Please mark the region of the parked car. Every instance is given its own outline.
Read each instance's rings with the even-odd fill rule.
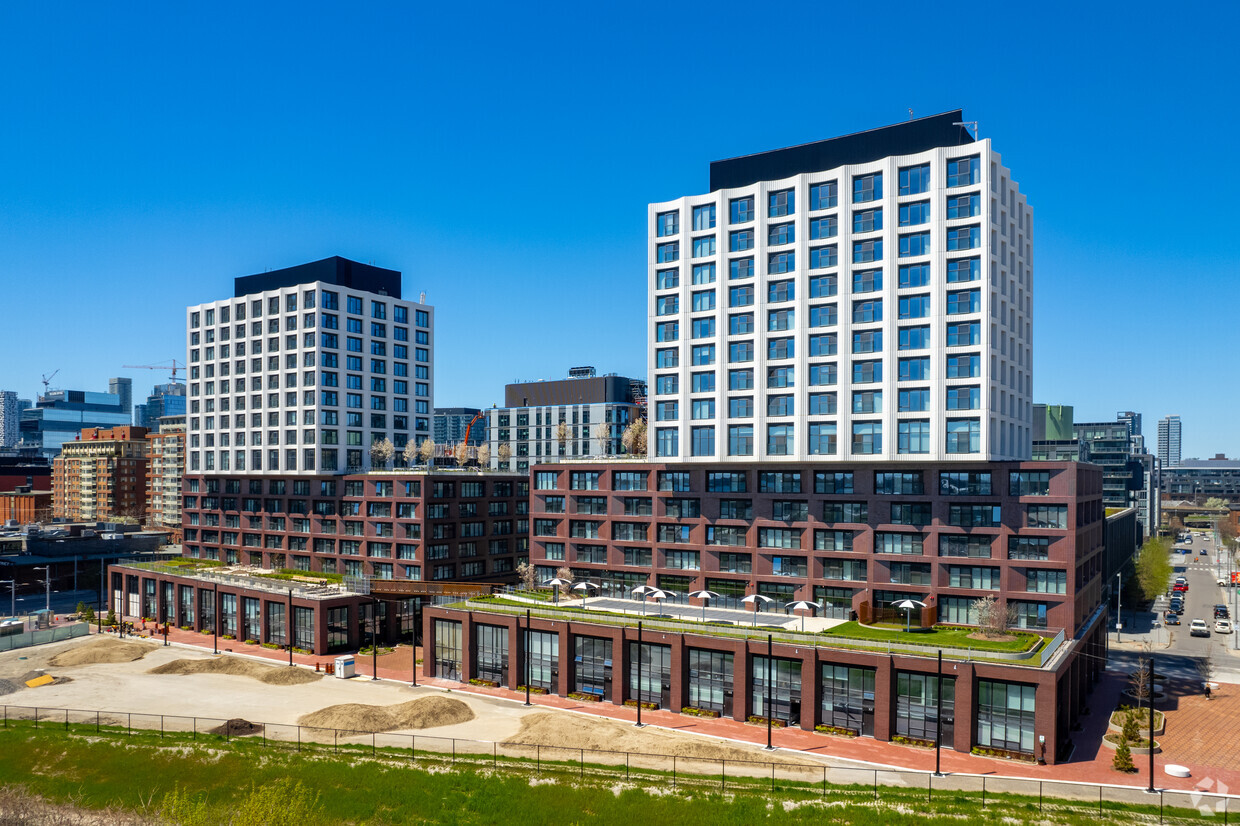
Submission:
[[[1190,624],[1190,635],[1208,637],[1210,636],[1210,630],[1205,620],[1198,618],[1192,620]]]
[[[1174,599],[1169,602],[1169,612],[1178,615],[1183,613],[1183,604],[1181,600]]]
[[[1216,619],[1214,629],[1216,633],[1228,634],[1232,632],[1232,626],[1229,620],[1225,619]]]
[[[1177,626],[1181,625],[1181,621],[1179,616],[1176,612],[1168,610],[1164,615],[1164,624],[1170,626],[1174,625]]]
[[[1214,607],[1214,619],[1230,619],[1229,611],[1226,605],[1220,604],[1216,604]]]

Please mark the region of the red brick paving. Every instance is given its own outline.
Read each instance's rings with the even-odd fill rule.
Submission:
[[[1201,697],[1180,697],[1177,708],[1167,710],[1167,733],[1157,738],[1164,752],[1155,756],[1155,786],[1162,789],[1215,791],[1240,789],[1240,750],[1235,747],[1234,732],[1240,717],[1240,686],[1225,685],[1210,702]],[[941,751],[942,770],[946,773],[1078,782],[1145,789],[1149,782],[1147,755],[1134,755],[1137,774],[1120,774],[1111,768],[1113,752],[1100,743],[1128,676],[1108,671],[1089,697],[1090,713],[1081,719],[1082,729],[1072,735],[1077,747],[1065,763],[1041,766],[966,754],[947,749]],[[772,741],[777,748],[822,757],[861,762],[872,766],[923,771],[934,771],[935,751],[863,738],[840,738],[797,729],[775,730]],[[765,746],[767,729],[731,720],[688,717],[668,711],[642,711],[644,724]],[[530,702],[536,706],[584,712],[621,721],[636,722],[636,709],[606,703],[584,703],[553,695],[531,695]],[[417,684],[524,702],[524,693],[501,688],[488,688],[425,677],[418,666]],[[409,648],[401,645],[394,653],[380,656],[379,678],[410,684]],[[287,664],[289,653],[245,645],[234,640],[219,640],[221,650]],[[211,637],[174,628],[169,629],[168,642],[210,649]],[[335,657],[293,654],[293,662],[305,666],[325,668]],[[1165,763],[1177,763],[1191,768],[1191,778],[1174,778],[1161,771]],[[371,656],[358,655],[357,676],[365,678],[373,676]]]

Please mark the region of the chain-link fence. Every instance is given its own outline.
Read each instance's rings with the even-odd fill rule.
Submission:
[[[968,774],[937,775],[922,771],[841,767],[781,758],[768,761],[604,750],[523,743],[487,741],[419,734],[362,731],[218,718],[3,705],[3,728],[29,728],[73,734],[120,736],[131,742],[189,741],[210,744],[228,743],[301,753],[331,754],[350,759],[376,759],[407,762],[420,767],[447,766],[521,773],[549,781],[593,780],[734,793],[778,793],[862,804],[934,804],[937,812],[950,812],[955,804],[964,815],[978,805],[1025,813],[1066,814],[1104,818],[1120,816],[1170,824],[1229,821],[1240,816],[1240,801],[1234,796],[1193,791],[1159,790],[1153,793],[1136,787]]]

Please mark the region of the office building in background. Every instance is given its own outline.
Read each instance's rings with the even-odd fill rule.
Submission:
[[[1164,469],[1172,468],[1178,466],[1181,461],[1181,421],[1179,415],[1171,415],[1159,420],[1158,426],[1158,437],[1157,454],[1160,465]]]

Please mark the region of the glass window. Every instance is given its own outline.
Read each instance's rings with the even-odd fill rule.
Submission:
[[[691,444],[691,456],[713,456],[715,452],[715,428],[711,426],[697,426],[690,428]]]
[[[729,444],[728,449],[728,456],[753,456],[753,425],[730,425],[728,429]]]
[[[855,354],[861,354],[878,353],[882,351],[882,330],[865,330],[853,332],[852,351]]]
[[[926,743],[940,742],[950,744],[954,737],[954,698],[955,678],[946,676],[941,677],[942,697],[940,702],[939,693],[940,678],[934,674],[922,674],[898,671],[896,688],[895,733],[899,736],[922,741]]]
[[[837,207],[838,197],[838,189],[836,180],[817,184],[810,185],[810,210],[818,210]]]
[[[819,269],[833,267],[838,264],[838,248],[834,245],[822,247],[815,247],[810,249],[810,263],[811,269]]]
[[[835,333],[809,335],[809,355],[812,357],[832,356],[837,354],[837,337]]]
[[[947,229],[947,251],[974,249],[980,246],[980,228],[975,225]]]
[[[929,389],[903,389],[898,392],[898,412],[920,412],[929,410]]]
[[[833,326],[837,324],[838,320],[837,307],[833,304],[827,305],[818,305],[809,307],[809,326],[812,328]]]
[[[882,172],[876,172],[866,175],[858,176],[853,179],[853,203],[864,203],[882,199]]]
[[[881,261],[883,254],[883,242],[881,238],[862,241],[857,241],[853,243],[853,263],[867,263]]]
[[[980,423],[978,419],[948,419],[946,438],[947,438],[946,451],[950,453],[980,453]]]
[[[930,309],[930,295],[914,295],[912,296],[903,296],[899,298],[899,319],[923,318],[928,316]]]
[[[930,376],[930,362],[929,357],[915,357],[913,358],[901,358],[898,363],[899,373],[897,378],[901,381],[913,381],[928,380]]]
[[[836,364],[811,364],[809,367],[809,375],[808,384],[811,386],[831,386],[836,384],[838,380],[838,368]]]
[[[693,208],[693,231],[699,231],[713,229],[716,225],[716,209],[714,204],[706,204],[708,205],[698,206]]]
[[[974,410],[979,409],[980,401],[980,389],[975,386],[959,386],[947,388],[947,410]]]
[[[678,322],[664,322],[656,325],[656,340],[662,342],[678,341],[679,336],[679,326]]]
[[[852,428],[852,453],[860,455],[867,455],[878,454],[882,452],[882,422],[854,422]]]
[[[898,349],[903,350],[915,350],[928,349],[930,340],[930,326],[899,327],[899,338]]]
[[[900,257],[909,257],[927,255],[930,253],[930,232],[922,232],[920,233],[904,234],[899,237],[900,249]]]
[[[729,370],[729,390],[739,390],[752,389],[754,386],[754,375],[752,369]]]
[[[980,322],[963,322],[961,323],[948,323],[947,328],[947,347],[961,346],[976,345],[980,344]]]
[[[768,217],[781,217],[795,214],[794,190],[789,189],[776,192],[769,193],[768,198]]]
[[[980,214],[980,196],[976,193],[953,196],[949,196],[947,200],[947,216],[948,220],[955,219],[973,217]]]
[[[754,220],[754,200],[752,196],[741,197],[729,201],[730,217],[730,223],[742,223]]]
[[[656,298],[656,314],[661,316],[674,315],[679,312],[679,295],[672,295]]]
[[[741,313],[729,316],[729,335],[735,335],[752,333],[754,330],[754,317],[753,313]]]
[[[852,380],[854,384],[865,383],[876,383],[882,381],[882,360],[865,360],[852,362]]]
[[[745,257],[747,258],[732,259],[729,263],[729,280],[749,278],[753,276],[754,272],[753,257]]]
[[[713,284],[716,280],[716,265],[712,263],[693,265],[692,272],[692,278],[693,284],[698,285]]]
[[[754,355],[754,347],[752,341],[742,341],[740,342],[735,342],[729,345],[729,363],[743,363],[753,361]]]
[[[811,393],[808,397],[808,411],[810,415],[832,415],[837,413],[837,397],[835,393]]]
[[[835,423],[827,423],[811,422],[808,426],[807,448],[810,455],[835,455],[837,451],[837,427]],[[811,395],[811,402],[815,397]],[[816,412],[811,409],[811,413]]]
[[[787,252],[775,253],[768,255],[768,274],[774,274],[788,273],[795,271],[795,252]]]
[[[977,281],[980,277],[980,260],[976,258],[951,259],[947,263],[947,283],[954,283]]]
[[[667,269],[657,271],[656,280],[656,289],[662,290],[665,289],[671,289],[679,287],[679,269]]]
[[[753,415],[753,397],[735,397],[729,399],[729,418],[751,418]]]
[[[754,288],[752,284],[748,284],[729,288],[729,307],[736,307],[751,306],[754,302]]]
[[[827,239],[836,237],[838,233],[838,218],[835,214],[813,219],[809,222],[810,228],[810,240],[816,240]]]
[[[900,168],[899,173],[899,195],[910,195],[923,193],[929,191],[930,173],[930,167],[928,163],[915,166]]]
[[[972,185],[980,182],[980,162],[979,155],[949,160],[947,166],[947,187],[951,188]]]
[[[657,245],[656,252],[656,259],[658,263],[669,263],[679,260],[679,242],[671,242]]]
[[[866,210],[860,210],[853,213],[853,233],[860,233],[881,230],[883,227],[881,208]]]
[[[980,376],[980,356],[975,355],[948,356],[947,361],[947,378],[953,378],[976,377]]]
[[[678,428],[656,428],[656,455],[660,457],[672,457],[678,455]]]
[[[977,730],[976,741],[978,746],[1033,754],[1035,743],[1036,686],[979,679],[977,686]]]
[[[662,237],[673,236],[679,234],[679,213],[674,211],[657,214],[656,218],[657,236]]]
[[[716,251],[716,239],[714,235],[698,237],[693,239],[693,257],[696,258],[714,255]]]
[[[715,334],[715,328],[716,322],[714,318],[699,318],[692,321],[692,338],[696,339],[713,337]]]
[[[709,311],[715,309],[715,290],[706,290],[692,293],[692,312],[698,312]]]
[[[902,454],[918,454],[930,452],[930,425],[928,420],[900,420],[898,424],[898,452]]]
[[[794,281],[790,280],[783,280],[781,281],[773,281],[768,283],[768,295],[767,299],[769,303],[772,303],[795,300],[795,292]]]
[[[898,287],[903,288],[928,286],[931,266],[927,263],[919,263],[899,266],[899,280]]]
[[[779,245],[793,243],[795,239],[794,223],[789,222],[785,223],[768,225],[768,245]]]
[[[733,252],[749,250],[753,248],[755,244],[755,237],[754,230],[750,229],[732,231],[729,234],[729,251]]]
[[[871,299],[869,300],[857,301],[853,303],[852,319],[854,323],[864,323],[882,321],[882,299]]]

